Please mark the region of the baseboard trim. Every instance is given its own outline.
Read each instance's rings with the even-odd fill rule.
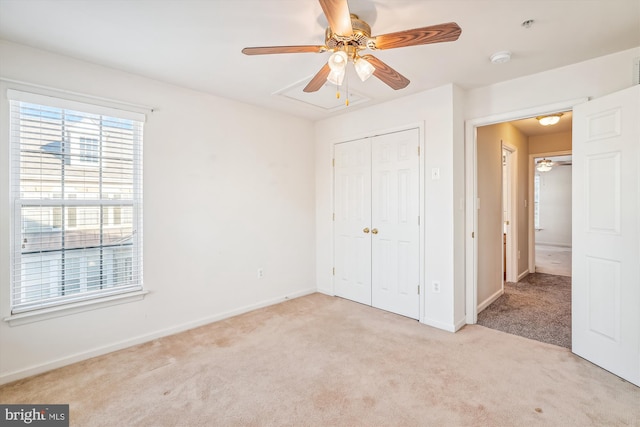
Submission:
[[[464,317],[462,317],[459,321],[455,323],[455,332],[456,332],[466,325],[466,316]]]
[[[31,376],[39,374],[68,365],[140,344],[195,328],[242,314],[289,300],[312,294],[319,291],[315,288],[295,292],[272,298],[221,313],[160,330],[147,334],[142,335],[61,358],[42,364],[0,375],[0,385],[5,384]]]
[[[477,306],[477,313],[479,313],[482,311],[491,304],[497,299],[501,296],[502,296],[504,292],[504,288],[502,288],[493,294],[488,298]]]
[[[572,248],[572,244],[561,243],[547,242],[542,242],[536,241],[536,246],[548,246],[555,247],[568,248]]]
[[[424,324],[432,327],[450,332],[456,332],[456,325],[442,322],[431,319],[426,319],[426,318],[421,322]]]
[[[518,276],[517,280],[518,282],[525,278],[526,276],[530,274],[530,272],[528,268],[527,270],[526,270]]]
[[[335,296],[335,293],[330,289],[323,289],[319,288],[318,287],[317,292],[320,293],[330,296]]]

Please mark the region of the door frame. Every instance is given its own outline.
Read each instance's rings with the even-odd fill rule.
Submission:
[[[478,244],[475,234],[478,226],[477,203],[478,199],[477,186],[477,127],[512,121],[562,111],[572,110],[575,105],[588,101],[588,98],[584,97],[540,106],[533,107],[471,119],[465,121],[465,292],[466,296],[465,307],[466,324],[477,324],[477,270],[478,262],[477,258]]]
[[[426,168],[425,141],[425,121],[411,122],[404,125],[374,130],[359,132],[347,138],[339,140],[334,140],[331,144],[331,156],[332,164],[331,177],[332,181],[331,190],[331,211],[335,216],[335,170],[332,163],[335,162],[335,148],[337,144],[344,143],[366,138],[372,138],[381,135],[400,132],[418,128],[419,137],[418,135],[419,157],[418,161],[419,171],[418,195],[419,213],[420,220],[419,225],[419,259],[419,322],[423,324],[426,316],[425,311],[425,296],[426,292],[425,283],[425,235],[426,231],[425,226],[425,172]],[[330,238],[331,256],[331,262],[335,267],[335,222],[332,221]],[[336,296],[334,276],[332,276],[331,283],[331,295]]]
[[[535,273],[535,232],[534,209],[534,191],[535,161],[536,158],[568,155],[572,155],[572,150],[562,150],[558,151],[529,154],[529,168],[528,176],[529,180],[528,191],[528,238],[528,253],[529,257],[528,262],[528,269],[530,273]]]
[[[504,281],[513,282],[518,280],[518,259],[517,255],[518,241],[517,231],[518,227],[517,185],[518,165],[518,152],[515,146],[502,141],[501,148],[509,152],[507,168],[507,182],[505,183],[503,173],[502,188],[503,194],[506,186],[508,193],[508,206],[503,206],[502,211],[508,210],[510,219],[509,228],[509,232],[506,238],[506,262],[504,266],[506,269],[506,279],[503,278],[503,291],[504,289]],[[503,218],[503,228],[504,226],[504,216]]]

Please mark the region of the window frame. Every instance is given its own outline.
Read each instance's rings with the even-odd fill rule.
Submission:
[[[100,162],[101,157],[100,154],[100,150],[99,146],[100,142],[98,138],[79,137],[78,147],[79,155],[79,163],[92,165]]]
[[[124,110],[105,105],[92,99],[80,101],[41,93],[26,92],[10,88],[7,92],[8,103],[21,102],[99,115],[101,127],[105,117],[136,122],[132,129],[132,196],[131,200],[116,198],[79,199],[72,201],[68,199],[25,198],[20,194],[21,166],[20,150],[21,144],[20,137],[10,131],[9,146],[10,204],[11,208],[10,221],[10,316],[3,320],[11,322],[18,320],[21,324],[25,318],[38,316],[55,317],[57,312],[66,311],[83,311],[88,308],[92,308],[120,303],[124,300],[135,300],[143,298],[146,293],[143,286],[143,245],[142,232],[143,228],[142,207],[142,152],[144,141],[143,135],[146,116],[139,112]],[[22,286],[22,237],[24,221],[22,209],[30,206],[60,208],[64,209],[86,206],[96,206],[100,209],[97,220],[100,225],[100,232],[102,236],[103,224],[102,212],[106,209],[131,208],[132,224],[132,268],[136,268],[136,281],[128,286],[119,286],[80,293],[73,297],[54,300],[41,297],[40,303],[27,304],[23,307],[16,303],[16,292],[25,292]],[[80,165],[97,166],[103,159],[102,153],[97,152],[97,161],[84,162],[82,147],[78,146],[77,158]],[[9,120],[6,120],[11,130],[15,126],[13,114],[15,108],[11,106],[8,110]],[[89,265],[82,267],[79,273],[87,282]],[[87,260],[93,255],[86,253],[79,256]],[[64,253],[74,250],[63,247],[59,252]],[[57,221],[52,220],[53,229]],[[41,260],[43,268],[47,262]],[[101,272],[101,278],[107,273]]]

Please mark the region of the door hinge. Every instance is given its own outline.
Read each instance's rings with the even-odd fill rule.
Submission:
[[[335,276],[335,267],[333,267],[332,270],[332,275]]]
[[[417,293],[420,294],[420,285],[418,285],[417,288]]]
[[[335,167],[335,158],[333,158],[332,161],[332,167]]]
[[[475,237],[475,233],[473,232],[472,231],[472,236],[470,237],[474,238]]]
[[[418,148],[418,156],[420,156],[421,150],[420,151],[420,146],[416,147]]]
[[[335,213],[333,213],[332,216],[332,220],[335,221]]]
[[[420,225],[420,216],[418,216],[418,225]]]

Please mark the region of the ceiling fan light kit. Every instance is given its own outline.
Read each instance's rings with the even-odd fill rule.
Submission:
[[[329,82],[337,86],[338,86],[342,85],[346,73],[344,68],[341,70],[331,70],[329,74],[326,79]]]
[[[340,87],[344,79],[347,63],[352,62],[357,75],[364,83],[372,74],[394,90],[405,88],[410,81],[378,58],[370,54],[360,55],[361,50],[368,49],[372,51],[435,43],[454,41],[458,39],[461,33],[460,27],[454,22],[413,29],[371,37],[371,27],[356,15],[350,13],[347,0],[318,0],[330,26],[325,30],[325,45],[319,45],[252,47],[243,48],[242,52],[247,55],[291,53],[314,53],[333,52],[328,61],[304,88],[304,92],[316,92],[328,81]]]
[[[359,57],[354,61],[354,67],[356,72],[359,77],[363,82],[372,76],[375,71],[375,67],[370,63],[363,58]]]
[[[547,172],[551,170],[553,165],[552,161],[548,159],[542,159],[537,162],[536,169],[540,172]]]
[[[348,59],[347,54],[343,51],[335,51],[330,57],[328,61],[329,66],[332,71],[339,72],[344,70],[346,66]]]

